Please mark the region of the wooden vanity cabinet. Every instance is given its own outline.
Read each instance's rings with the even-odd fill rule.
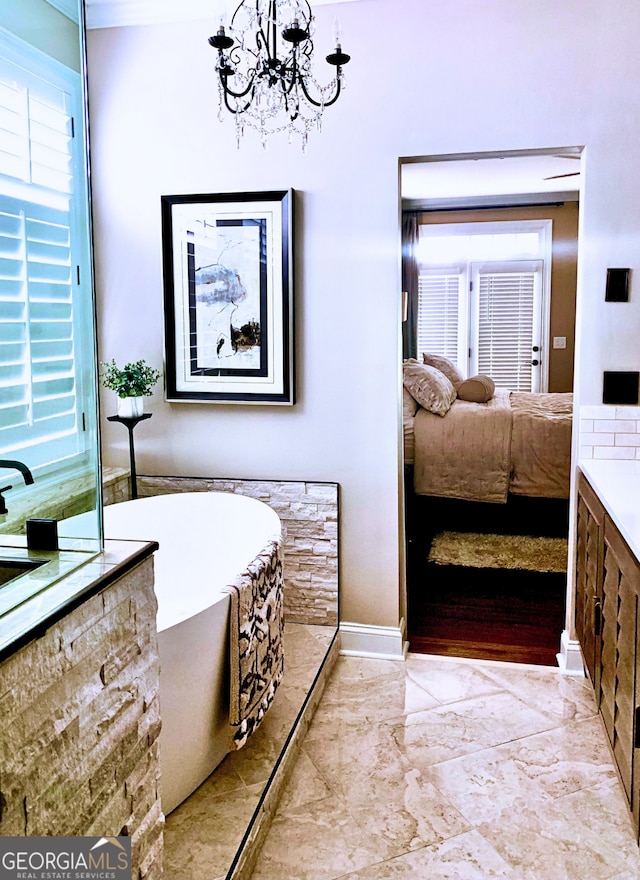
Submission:
[[[586,670],[593,684],[597,703],[634,819],[634,828],[640,828],[640,563],[629,548],[586,479],[580,474],[578,500],[575,617],[576,632],[582,648]]]
[[[584,476],[580,473],[578,487],[576,573],[575,610],[575,625],[577,637],[580,643],[587,673],[594,687],[595,694],[599,706],[601,631],[601,618],[603,574],[604,528],[605,511],[602,504]]]

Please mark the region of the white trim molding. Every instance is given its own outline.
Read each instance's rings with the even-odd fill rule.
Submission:
[[[341,649],[340,654],[348,656],[373,657],[381,659],[405,660],[408,649],[408,643],[406,639],[406,628],[405,621],[401,620],[398,627],[386,627],[346,622],[340,623]]]
[[[561,637],[560,653],[556,655],[557,662],[560,669],[564,674],[579,676],[584,678],[584,669],[582,653],[578,641],[569,637],[569,631],[563,630]]]

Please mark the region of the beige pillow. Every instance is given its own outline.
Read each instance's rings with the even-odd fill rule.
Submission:
[[[445,357],[438,355],[423,353],[423,363],[436,368],[447,377],[456,389],[463,381],[463,377],[454,363]]]
[[[407,390],[404,386],[403,388],[403,423],[407,423],[414,417],[418,407],[418,403]]]
[[[480,374],[463,381],[457,388],[457,396],[463,400],[472,402],[485,403],[493,397],[495,390],[495,383],[490,377]]]
[[[447,413],[456,397],[456,390],[448,378],[436,368],[415,362],[405,362],[403,366],[403,385],[411,395],[424,409],[442,416]]]

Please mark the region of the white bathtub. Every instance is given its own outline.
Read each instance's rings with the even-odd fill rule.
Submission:
[[[197,492],[155,496],[104,507],[104,536],[109,539],[155,540],[160,544],[154,561],[160,662],[160,701],[162,728],[160,737],[161,797],[164,814],[174,809],[208,777],[229,750],[229,658],[228,626],[230,597],[222,588],[233,583],[271,539],[281,536],[281,523],[276,513],[266,504],[244,496],[219,492]]]

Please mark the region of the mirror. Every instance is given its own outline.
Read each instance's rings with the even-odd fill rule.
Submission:
[[[84,46],[81,5],[75,0],[33,0],[18,4],[3,4],[0,10],[0,110],[8,145],[0,153],[0,383],[3,392],[0,413],[0,547],[24,546],[27,518],[52,518],[58,521],[79,513],[86,513],[83,535],[60,535],[59,549],[80,551],[79,565],[100,548],[100,486],[95,335],[85,117]]]

